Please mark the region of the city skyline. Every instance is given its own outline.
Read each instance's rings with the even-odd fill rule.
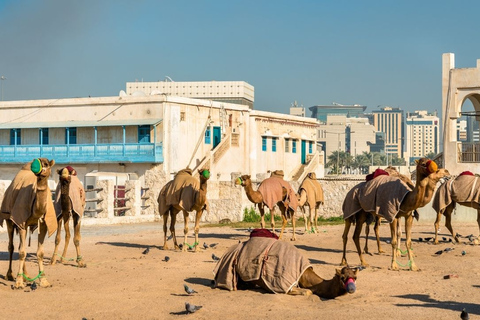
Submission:
[[[214,1],[177,1],[173,2],[153,1],[130,2],[122,1],[103,1],[63,2],[51,0],[18,2],[11,0],[0,0],[0,20],[4,26],[0,35],[1,50],[0,70],[3,100],[51,99],[96,96],[116,96],[128,81],[245,81],[255,87],[255,109],[286,113],[294,101],[306,108],[316,105],[343,104],[359,104],[367,106],[367,113],[385,106],[397,107],[409,112],[417,110],[441,111],[441,59],[444,52],[455,52],[457,68],[474,68],[480,56],[480,45],[473,41],[477,33],[475,9],[480,7],[477,1],[465,1],[460,4],[446,1],[433,1],[390,3],[379,1],[298,2]]]

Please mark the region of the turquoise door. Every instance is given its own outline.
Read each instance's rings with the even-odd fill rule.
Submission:
[[[219,127],[213,127],[213,150],[221,141],[221,128]]]
[[[304,164],[306,163],[306,142],[305,140],[301,140],[301,163]]]

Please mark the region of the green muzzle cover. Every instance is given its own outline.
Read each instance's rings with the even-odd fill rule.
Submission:
[[[203,170],[202,175],[204,178],[209,179],[210,175],[210,172],[207,170]]]
[[[31,170],[35,175],[39,174],[42,170],[42,166],[41,161],[37,158],[33,160],[31,166]]]

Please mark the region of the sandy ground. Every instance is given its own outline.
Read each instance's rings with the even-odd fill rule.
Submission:
[[[433,224],[415,223],[413,232],[415,260],[421,271],[413,272],[404,268],[400,271],[389,271],[390,260],[389,229],[386,224],[381,227],[382,245],[387,253],[367,255],[366,258],[371,267],[359,272],[356,293],[339,297],[333,300],[323,300],[316,296],[294,296],[273,294],[258,290],[229,291],[212,288],[214,262],[211,257],[212,252],[219,256],[231,245],[247,239],[248,233],[245,229],[235,229],[228,227],[200,228],[200,243],[219,243],[216,247],[194,253],[160,249],[163,239],[160,223],[132,225],[83,227],[82,246],[87,268],[77,268],[74,262],[45,267],[47,278],[53,286],[49,288],[11,290],[13,282],[3,279],[8,268],[7,233],[0,233],[0,296],[1,318],[7,319],[245,319],[459,319],[462,308],[470,312],[470,319],[480,318],[480,247],[467,244],[469,239],[462,239],[461,245],[444,242],[436,246],[417,239],[432,236]],[[320,234],[305,234],[297,228],[298,238],[294,243],[312,263],[315,271],[324,278],[331,278],[341,260],[343,225],[320,227]],[[30,275],[37,274],[35,253],[36,249],[36,233],[32,239],[32,247],[28,248],[28,264]],[[456,225],[459,234],[477,234],[478,229],[475,223]],[[360,263],[351,241],[348,246],[347,259],[352,266]],[[185,314],[186,301],[204,307],[193,314]],[[46,241],[46,261],[50,259],[54,244],[53,236]],[[184,282],[199,292],[189,297],[183,289]],[[434,253],[448,247],[455,248],[438,256]],[[74,246],[70,244],[68,258],[74,257]],[[376,252],[376,246],[371,236],[370,250]],[[455,274],[459,278],[443,279],[447,274]],[[178,224],[177,235],[183,234],[183,227]],[[151,247],[147,255],[142,254],[146,247]],[[404,256],[399,262],[406,265],[407,260]],[[290,239],[291,227],[284,238]],[[450,238],[442,228],[442,237]],[[170,256],[169,262],[164,261],[165,256]],[[18,265],[14,261],[14,274]]]

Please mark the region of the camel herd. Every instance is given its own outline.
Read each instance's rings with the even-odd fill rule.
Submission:
[[[446,216],[446,226],[458,243],[458,237],[451,226],[451,214],[457,203],[477,209],[480,230],[480,183],[477,176],[467,173],[452,177],[446,169],[439,169],[434,161],[424,158],[417,161],[415,183],[392,168],[377,170],[351,189],[345,197],[342,208],[345,225],[343,236],[343,254],[340,265],[345,268],[337,270],[333,280],[325,280],[314,273],[311,267],[302,270],[294,282],[297,286],[288,288],[289,293],[296,294],[300,293],[298,286],[323,297],[332,297],[354,291],[354,282],[356,278],[356,269],[347,266],[346,247],[349,229],[355,225],[353,238],[362,267],[367,267],[359,241],[362,228],[365,223],[368,240],[368,225],[373,222],[378,248],[381,253],[378,229],[382,218],[389,223],[391,234],[392,257],[390,269],[398,270],[396,259],[401,232],[400,219],[405,218],[406,245],[410,270],[418,270],[411,248],[412,219],[419,216],[416,209],[423,207],[433,199],[433,208],[439,213],[435,225],[435,244],[437,240],[439,222],[442,214]],[[57,231],[51,264],[64,261],[70,239],[69,222],[72,217],[74,228],[74,243],[76,250],[78,267],[86,267],[80,251],[80,228],[85,202],[85,193],[74,169],[69,166],[58,170],[59,178],[55,200],[51,202],[52,196],[47,181],[55,161],[44,158],[38,158],[23,166],[7,189],[1,206],[0,225],[6,220],[9,240],[9,267],[6,278],[16,282],[14,288],[24,288],[26,283],[38,279],[41,287],[50,287],[44,271],[43,260],[43,244],[46,234],[50,235]],[[266,207],[271,211],[271,233],[267,237],[280,239],[290,218],[293,229],[291,241],[296,240],[295,223],[295,213],[299,207],[305,220],[305,232],[318,233],[317,219],[319,208],[324,202],[323,190],[314,173],[308,173],[296,192],[283,177],[283,171],[274,171],[270,177],[262,181],[255,191],[253,187],[250,175],[240,175],[234,183],[244,188],[247,198],[258,207],[261,216],[260,229],[266,231],[264,217]],[[163,219],[164,244],[163,249],[168,251],[167,224],[170,217],[170,236],[173,240],[175,249],[180,249],[175,233],[176,215],[182,211],[184,218],[184,229],[183,252],[190,248],[198,252],[200,220],[204,210],[208,209],[207,186],[210,175],[209,169],[202,169],[195,172],[187,168],[178,172],[161,190],[157,199],[159,212]],[[39,273],[34,278],[30,278],[25,265],[26,251],[25,251],[27,228],[39,230],[37,255]],[[15,278],[12,271],[13,237],[15,229],[19,235],[19,268]],[[195,242],[191,245],[187,243],[189,211],[195,211]],[[282,226],[279,237],[275,236],[274,211],[277,206],[281,212]],[[65,245],[62,255],[58,254],[62,221],[65,226]],[[219,261],[219,265],[227,264],[226,257],[234,255],[234,250]],[[266,287],[265,279],[257,278],[255,284]],[[446,181],[437,188],[440,179]],[[366,243],[364,251],[369,252]]]

